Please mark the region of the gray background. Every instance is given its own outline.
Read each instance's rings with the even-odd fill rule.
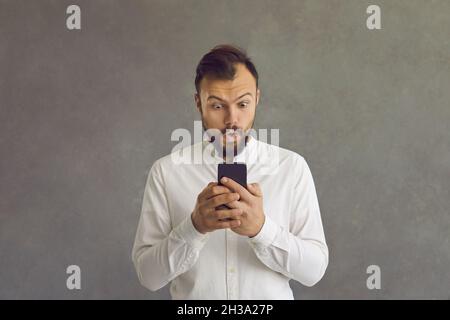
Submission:
[[[449,217],[450,189],[450,1],[361,1],[321,0],[269,1],[257,0],[211,1],[191,0],[165,1],[32,1],[2,0],[0,8],[0,298],[88,299],[117,298],[159,299],[169,297],[168,287],[153,293],[140,286],[131,261],[131,250],[137,225],[146,176],[152,162],[170,152],[176,143],[169,140],[174,128],[193,129],[193,121],[199,119],[193,103],[195,67],[202,55],[219,42],[241,45],[252,56],[260,74],[262,96],[257,117],[257,128],[280,128],[280,145],[304,155],[315,179],[330,255],[329,267],[323,279],[312,289],[291,281],[296,299],[363,299],[450,298],[450,221]],[[379,4],[382,10],[382,31],[369,31],[366,27],[366,9],[369,4]],[[82,31],[66,30],[66,7],[73,3],[80,5],[82,12]],[[78,264],[82,271],[82,291],[66,290],[66,266]],[[381,267],[382,290],[368,290],[366,268],[373,263]]]

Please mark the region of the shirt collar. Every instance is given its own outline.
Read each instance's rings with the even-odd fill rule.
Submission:
[[[246,145],[240,153],[233,157],[233,162],[243,163],[247,163],[252,161],[256,155],[257,141],[255,137],[249,135]],[[204,139],[203,143],[203,147],[210,149],[210,156],[218,163],[223,163],[224,161],[223,157],[220,154],[212,145],[212,143]]]

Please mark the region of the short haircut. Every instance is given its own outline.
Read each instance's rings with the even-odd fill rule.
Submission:
[[[244,50],[238,47],[228,44],[224,44],[216,46],[203,56],[196,69],[195,86],[198,94],[200,91],[200,82],[205,76],[209,76],[215,79],[226,80],[230,80],[234,79],[236,71],[235,65],[239,63],[244,64],[249,71],[254,77],[256,81],[256,86],[258,89],[258,73],[253,63]]]

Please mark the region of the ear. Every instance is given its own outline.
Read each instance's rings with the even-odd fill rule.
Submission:
[[[260,97],[260,89],[257,89],[256,96],[256,107],[258,105]]]
[[[202,113],[201,104],[201,102],[200,97],[198,93],[195,93],[194,96],[194,100],[197,108],[200,113]]]

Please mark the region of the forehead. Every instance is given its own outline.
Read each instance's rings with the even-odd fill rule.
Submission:
[[[200,89],[202,97],[203,96],[215,95],[219,97],[228,98],[232,98],[238,95],[244,91],[252,93],[256,91],[256,80],[247,68],[242,64],[236,64],[236,73],[234,79],[231,80],[227,80],[210,78],[207,76],[203,78],[200,84]]]

